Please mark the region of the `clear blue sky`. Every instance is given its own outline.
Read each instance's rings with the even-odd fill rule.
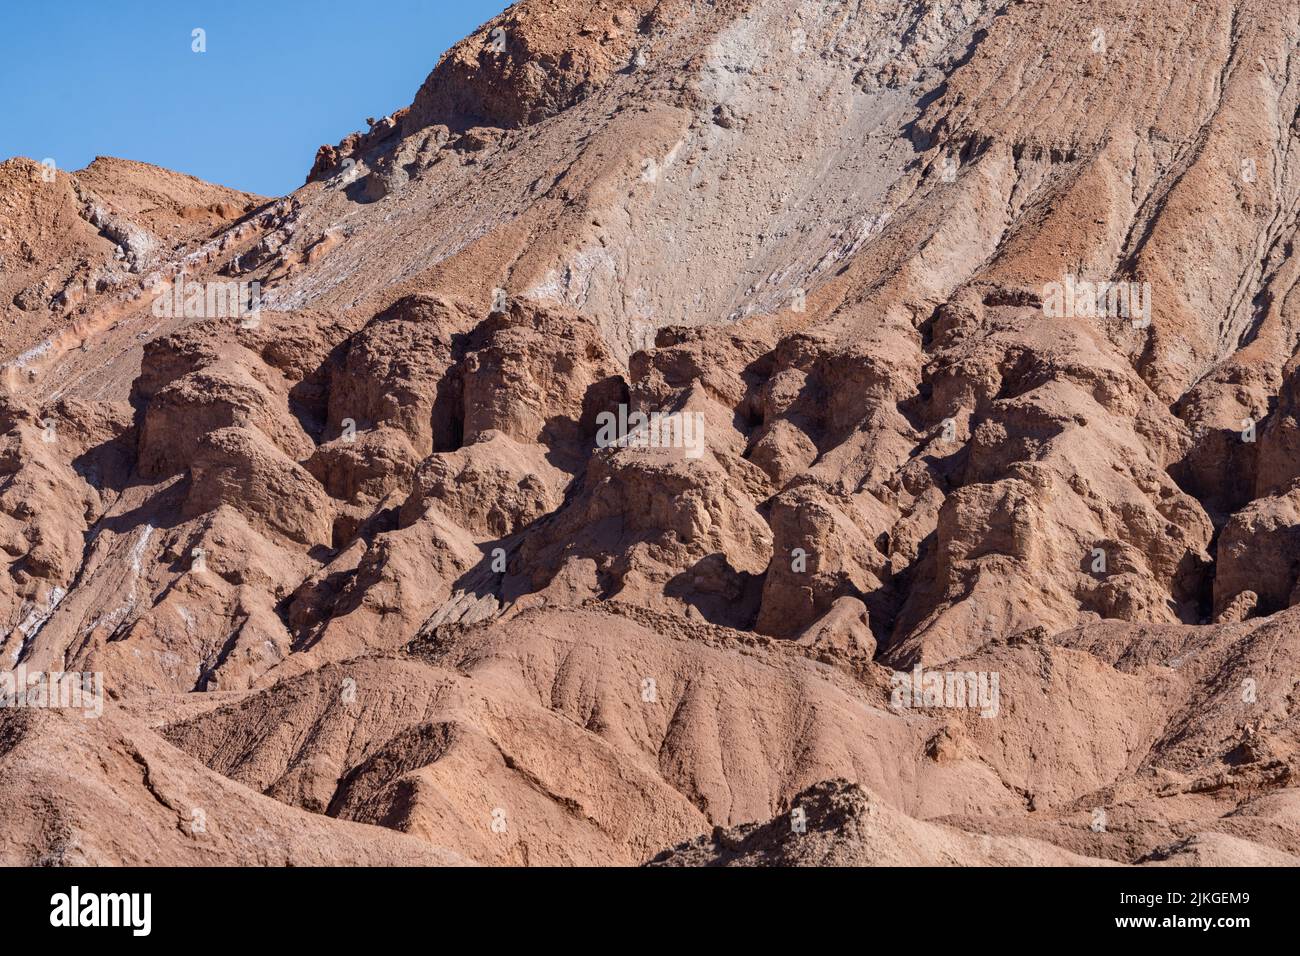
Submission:
[[[217,183],[267,195],[281,195],[302,184],[318,146],[365,127],[366,116],[380,117],[408,104],[444,50],[510,5],[508,0],[17,0],[0,0],[0,160],[21,155],[40,161],[53,157],[60,169],[79,169],[101,154],[154,163]],[[205,29],[207,52],[192,53],[192,29]]]

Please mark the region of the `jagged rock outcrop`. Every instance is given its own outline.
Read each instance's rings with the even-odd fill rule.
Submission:
[[[329,863],[332,838],[357,860],[534,864],[647,862],[690,864],[1288,862],[1297,855],[1295,681],[1300,593],[1298,227],[1300,107],[1296,11],[1255,0],[1164,5],[890,1],[847,8],[785,0],[522,1],[448,51],[406,106],[319,152],[302,189],[272,202],[122,159],[67,173],[20,157],[0,164],[0,665],[103,674],[105,723],[83,727],[43,713],[0,719],[0,757],[32,781],[0,828],[5,859],[74,858],[63,830],[102,826],[87,860]],[[190,838],[170,819],[191,801],[189,781],[212,797],[215,818],[274,831],[275,849]],[[175,284],[236,291],[237,315],[159,307]],[[140,793],[140,759],[166,777],[155,794]],[[42,738],[80,779],[39,764]]]

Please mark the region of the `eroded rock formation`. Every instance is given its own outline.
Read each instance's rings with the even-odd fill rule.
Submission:
[[[1300,853],[1296,683],[1300,676],[1300,430],[1295,240],[1300,202],[1300,14],[1269,3],[885,2],[523,0],[446,53],[408,107],[319,152],[304,187],[277,201],[248,196],[138,163],[104,159],[71,174],[19,158],[0,164],[0,344],[5,392],[0,410],[0,661],[5,669],[102,674],[103,716],[15,707],[0,709],[1,862],[890,864],[1295,863]],[[256,307],[233,315],[153,306],[174,283],[258,289]]]

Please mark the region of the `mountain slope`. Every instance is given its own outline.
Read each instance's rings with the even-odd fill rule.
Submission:
[[[709,828],[769,820],[818,781],[844,778],[915,822],[1056,845],[1064,854],[1132,863],[1203,852],[1234,861],[1296,852],[1292,816],[1298,584],[1295,239],[1300,208],[1300,11],[1248,0],[1173,4],[746,0],[524,0],[448,51],[406,108],[319,152],[302,189],[268,201],[119,159],[45,181],[37,164],[11,159],[1,235],[5,396],[0,411],[0,655],[31,670],[102,671],[111,697],[216,772],[304,811],[396,828],[480,863],[638,863]],[[996,675],[998,707],[895,704],[896,674]],[[158,296],[193,285],[257,293],[253,315],[157,307]],[[679,429],[659,448],[606,440],[636,412]],[[220,691],[223,706],[193,714],[177,701]]]

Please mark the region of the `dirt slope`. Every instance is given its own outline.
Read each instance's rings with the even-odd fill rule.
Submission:
[[[120,159],[49,177],[30,159],[0,163],[0,550],[0,661],[7,668],[101,672],[110,698],[102,728],[23,719],[22,741],[50,734],[72,753],[144,732],[159,761],[220,782],[233,819],[284,811],[277,846],[294,862],[313,826],[345,828],[373,860],[406,859],[415,837],[438,858],[509,864],[641,863],[714,827],[735,828],[672,852],[671,862],[1289,863],[1300,851],[1295,809],[1300,575],[1300,323],[1293,252],[1300,209],[1300,9],[1250,0],[1166,4],[779,0],[523,0],[447,52],[405,108],[320,151],[294,194],[269,201]],[[95,823],[103,860],[130,862],[161,838],[125,813]],[[253,314],[158,306],[159,296],[194,287],[258,294]],[[36,811],[0,825],[11,856],[34,860],[55,844]],[[782,815],[815,797],[817,840],[787,841]],[[616,440],[637,413],[673,431],[651,444]],[[52,780],[36,776],[27,799],[52,801]],[[229,842],[222,861],[257,860]],[[134,785],[120,799],[155,810]]]

